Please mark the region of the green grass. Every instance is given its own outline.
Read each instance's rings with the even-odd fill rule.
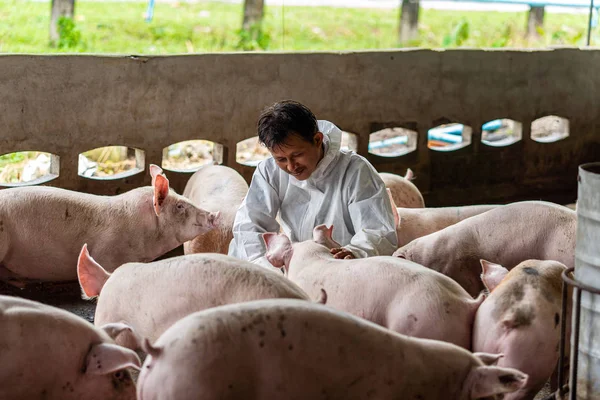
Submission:
[[[156,4],[154,18],[149,24],[144,21],[146,2],[108,2],[76,1],[74,28],[64,34],[73,47],[51,48],[48,40],[50,4],[18,0],[0,0],[0,53],[61,53],[164,54],[239,51],[240,31],[242,16],[242,5],[211,2]],[[263,29],[265,36],[261,43],[264,49],[270,51],[311,51],[385,49],[397,47],[398,10],[358,9],[346,9],[326,7],[289,7],[267,6]],[[411,45],[429,48],[452,47],[542,47],[550,45],[584,45],[587,26],[587,15],[546,14],[542,41],[528,44],[524,39],[527,13],[443,11],[421,9],[420,39]]]

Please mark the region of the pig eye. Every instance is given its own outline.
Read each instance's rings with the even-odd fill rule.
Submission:
[[[184,209],[184,204],[182,203],[178,203],[177,205],[177,209],[182,210]]]
[[[120,380],[124,378],[124,374],[123,371],[117,371],[113,374],[114,378],[115,378]]]

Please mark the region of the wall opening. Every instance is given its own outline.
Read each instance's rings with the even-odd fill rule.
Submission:
[[[39,184],[51,181],[59,176],[60,161],[59,156],[51,153],[35,151],[21,151],[0,155],[0,186],[9,187],[25,186]]]
[[[509,119],[498,119],[489,121],[482,125],[481,130],[482,133],[481,138],[482,143],[489,146],[500,147],[508,146],[522,139],[522,124],[517,121]]]
[[[223,164],[223,145],[211,141],[203,140],[189,140],[173,144],[163,149],[162,168],[167,170],[179,172],[192,172],[196,171],[204,165],[217,163],[218,164]]]
[[[428,130],[428,148],[437,151],[454,151],[467,146],[471,144],[472,128],[469,126],[458,123],[444,123]]]
[[[243,165],[250,166],[256,166],[261,161],[270,157],[271,155],[267,148],[259,142],[258,135],[239,142],[236,145],[236,162]]]
[[[531,125],[531,136],[532,140],[542,143],[550,143],[565,139],[569,136],[569,120],[555,115],[550,115],[534,120]]]
[[[392,128],[387,128],[371,133],[369,137],[369,153],[384,157],[397,157],[416,151],[418,134],[416,131],[400,127],[394,127]]]
[[[79,154],[78,171],[78,175],[87,178],[99,180],[107,180],[118,179],[128,177],[144,171],[145,159],[145,154],[143,150],[122,146],[107,146],[90,150],[83,153]]]

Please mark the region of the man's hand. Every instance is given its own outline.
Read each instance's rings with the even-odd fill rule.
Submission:
[[[342,247],[340,248],[332,248],[330,251],[331,255],[332,253],[334,257],[336,259],[353,259],[355,258],[352,252]]]

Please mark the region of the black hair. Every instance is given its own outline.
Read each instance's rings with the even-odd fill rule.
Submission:
[[[292,100],[285,100],[274,104],[264,109],[260,116],[257,124],[259,141],[268,148],[272,149],[283,144],[289,136],[296,135],[308,142],[312,143],[315,135],[318,131],[317,119],[310,109],[302,104]]]

